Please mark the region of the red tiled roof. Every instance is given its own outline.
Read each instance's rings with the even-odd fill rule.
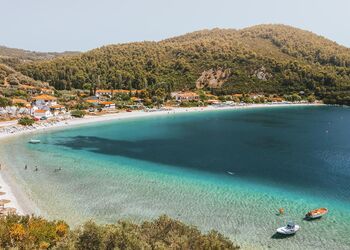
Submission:
[[[35,97],[34,96],[33,100],[57,100],[57,98],[53,96],[47,95],[40,95]]]
[[[100,104],[105,105],[115,104],[113,102],[107,101],[102,101],[104,102],[100,102]]]
[[[39,109],[34,112],[36,113],[46,113],[48,111],[44,110],[41,110]]]

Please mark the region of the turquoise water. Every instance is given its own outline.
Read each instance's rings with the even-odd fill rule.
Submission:
[[[285,107],[274,108],[190,113],[124,120],[95,124],[35,135],[43,142],[37,146],[26,143],[31,136],[12,139],[0,146],[1,161],[12,164],[8,174],[20,185],[22,191],[35,203],[41,214],[53,218],[63,218],[74,224],[93,218],[100,222],[113,222],[121,218],[127,218],[137,221],[154,218],[163,213],[197,226],[203,230],[215,229],[223,233],[246,248],[329,249],[350,249],[350,129],[350,109],[337,107]],[[293,237],[281,239],[273,235],[276,228],[284,224],[291,219],[301,226],[300,232]],[[302,220],[306,211],[322,206],[329,207],[330,213],[320,220],[310,222]],[[275,215],[281,206],[287,211],[283,216]],[[34,166],[38,166],[39,172],[33,172]],[[25,163],[30,167],[24,171]],[[61,166],[61,171],[53,172]]]

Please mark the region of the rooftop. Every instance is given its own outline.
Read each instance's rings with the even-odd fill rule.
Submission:
[[[36,112],[34,113],[46,113],[47,111],[48,110],[43,110],[39,109],[34,111]]]
[[[100,104],[105,105],[109,105],[114,104],[114,102],[108,101],[104,101],[100,102]]]
[[[32,100],[50,100],[48,101],[53,100],[57,100],[57,98],[53,96],[47,95],[40,95],[32,98],[34,99]]]
[[[54,105],[49,108],[57,109],[61,108],[65,108],[65,106],[58,104],[56,105]]]

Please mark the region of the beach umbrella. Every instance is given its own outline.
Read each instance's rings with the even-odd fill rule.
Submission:
[[[15,214],[16,212],[16,208],[15,208],[9,207],[11,208],[3,208],[0,212],[0,214],[6,214],[4,215]]]
[[[0,196],[3,195],[5,195],[7,193],[5,192],[0,191]]]
[[[11,202],[10,200],[5,199],[1,199],[0,202],[0,206],[4,207],[4,205]]]

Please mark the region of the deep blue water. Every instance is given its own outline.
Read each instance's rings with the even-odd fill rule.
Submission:
[[[129,122],[127,127],[123,122],[117,124],[113,123],[103,126],[103,130],[98,127],[93,128],[98,131],[98,135],[91,128],[79,129],[78,135],[74,130],[57,134],[54,145],[66,147],[79,151],[86,151],[109,156],[119,156],[182,168],[204,171],[216,174],[226,174],[231,171],[236,176],[241,178],[255,180],[276,185],[288,186],[318,194],[340,199],[350,201],[350,128],[350,109],[315,107],[293,107],[288,109],[280,108],[265,110],[224,111],[215,113],[195,114],[189,114],[170,118],[166,117],[158,117],[140,121]]]

